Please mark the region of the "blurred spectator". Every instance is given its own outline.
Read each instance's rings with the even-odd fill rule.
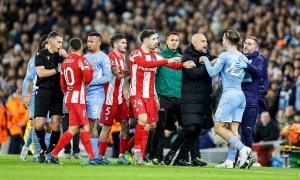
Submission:
[[[274,118],[275,118],[276,114],[277,114],[278,110],[284,110],[287,106],[292,105],[294,105],[295,101],[294,94],[295,96],[295,89],[293,85],[293,80],[289,75],[285,75],[283,79],[283,81],[282,85],[276,95],[273,105],[272,109],[270,109],[271,117]]]
[[[266,141],[277,140],[279,136],[279,131],[278,124],[274,121],[272,121],[269,113],[267,112],[263,112],[260,117],[259,121],[256,126],[254,132],[254,142],[261,142]]]

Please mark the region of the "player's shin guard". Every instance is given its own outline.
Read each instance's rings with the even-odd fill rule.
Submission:
[[[126,139],[121,138],[120,141],[120,149],[119,154],[124,154],[126,150],[128,140]]]
[[[90,132],[81,132],[80,134],[80,138],[82,143],[86,150],[90,158],[94,159],[95,158],[95,154],[93,153],[92,146],[90,138]]]
[[[59,152],[68,144],[73,137],[73,135],[68,131],[66,131],[59,140],[57,144],[51,154],[53,155],[51,156],[57,157]]]
[[[99,145],[99,149],[98,147],[100,155],[103,157],[105,156],[106,151],[108,144],[108,142],[100,142]]]

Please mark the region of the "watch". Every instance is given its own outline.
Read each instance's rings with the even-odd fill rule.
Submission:
[[[58,68],[57,66],[56,68],[54,68],[57,73],[59,73]]]

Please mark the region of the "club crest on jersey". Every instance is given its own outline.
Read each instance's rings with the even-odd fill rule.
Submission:
[[[139,108],[137,107],[135,107],[136,112],[140,111],[139,110]]]
[[[130,55],[133,59],[134,58],[138,56],[139,56],[139,54],[137,50],[133,51],[132,51]]]
[[[107,115],[105,115],[105,120],[108,120],[109,116]]]
[[[85,65],[89,65],[89,63],[87,59],[85,59],[84,62]]]

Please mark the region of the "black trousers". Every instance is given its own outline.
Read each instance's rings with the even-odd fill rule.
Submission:
[[[178,135],[174,142],[172,143],[171,150],[176,152],[177,151],[180,149],[180,151],[177,157],[177,159],[186,159],[187,156],[189,151],[191,154],[191,158],[194,159],[197,157],[201,157],[199,150],[199,140],[198,140],[201,130],[201,126],[199,125],[190,125],[188,126],[184,126],[182,130]]]
[[[164,131],[166,129],[166,125],[169,124],[173,124],[177,121],[179,121],[181,125],[181,108],[180,99],[176,98],[167,97],[165,96],[159,95],[160,106],[160,110],[158,112],[159,120],[155,129],[152,136],[152,143],[151,147],[150,156],[152,158],[158,158],[159,160],[163,160],[163,151],[165,138]]]
[[[79,133],[78,132],[73,138],[72,140],[73,142],[73,154],[81,152],[80,151],[79,145],[80,139]],[[65,113],[63,118],[62,119],[61,123],[63,131],[64,132],[68,130],[69,126],[69,114],[67,113]],[[71,154],[71,143],[70,143],[66,145],[64,149],[64,153],[67,154]]]

